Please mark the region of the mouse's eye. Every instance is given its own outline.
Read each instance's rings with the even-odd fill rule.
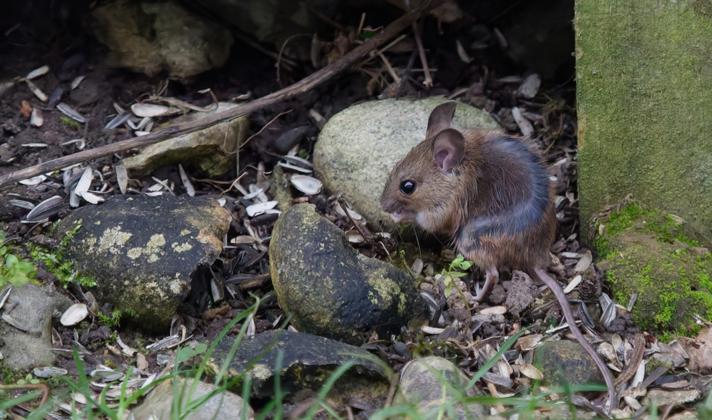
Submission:
[[[405,180],[401,182],[400,187],[400,191],[407,195],[408,195],[412,194],[415,190],[416,189],[416,185],[415,181],[409,180]]]

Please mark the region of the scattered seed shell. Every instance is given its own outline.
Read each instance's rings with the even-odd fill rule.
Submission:
[[[86,118],[73,108],[64,102],[60,102],[56,107],[61,113],[75,121],[83,124],[87,122]]]
[[[485,315],[502,315],[507,313],[507,307],[503,305],[497,305],[499,306],[494,306],[486,308],[483,309],[479,311],[480,314]]]
[[[123,112],[118,114],[107,123],[104,128],[108,130],[112,130],[117,128],[127,122],[131,116],[131,114],[127,112]]]
[[[279,161],[278,165],[286,169],[306,174],[311,174],[313,171],[309,169],[283,161]]]
[[[321,191],[322,187],[322,182],[315,178],[310,176],[298,174],[295,174],[291,176],[290,180],[293,186],[298,190],[306,195],[313,195],[317,194]]]
[[[57,213],[61,207],[64,200],[61,196],[55,195],[39,203],[25,216],[25,220],[32,222],[38,222],[47,218]]]
[[[257,215],[262,214],[274,208],[278,203],[277,201],[269,201],[265,202],[259,203],[247,206],[246,211],[249,217],[253,217]]]
[[[529,99],[534,98],[538,92],[542,82],[540,76],[535,73],[526,77],[518,89],[518,94],[523,97]]]
[[[19,183],[28,186],[34,186],[38,185],[46,180],[48,178],[44,175],[40,175],[33,177],[29,178],[19,181]]]
[[[175,108],[157,104],[145,103],[137,103],[132,105],[131,106],[131,112],[135,115],[139,117],[151,117],[149,118],[157,117],[168,116],[177,114],[181,112],[178,108]]]
[[[534,129],[531,123],[522,113],[521,109],[517,107],[513,107],[511,111],[514,119],[523,136],[531,138],[534,132]]]
[[[83,303],[76,303],[69,307],[62,315],[60,319],[61,324],[65,326],[73,326],[78,324],[88,316],[88,310],[87,306]]]
[[[43,102],[47,102],[48,100],[48,96],[37,86],[32,82],[29,80],[25,80],[25,82],[30,90],[39,100]]]
[[[42,113],[38,108],[33,108],[31,114],[30,120],[30,124],[35,127],[40,127],[43,125],[44,121]]]
[[[364,242],[364,237],[359,233],[351,233],[347,234],[347,239],[349,243],[359,244]]]
[[[582,281],[583,279],[581,275],[576,275],[567,285],[564,289],[564,293],[567,294],[574,290]]]
[[[68,371],[62,368],[51,366],[46,367],[38,367],[33,369],[33,375],[39,378],[48,378],[67,375]]]
[[[523,364],[519,365],[519,371],[525,376],[531,379],[538,380],[542,380],[544,377],[543,373],[533,365],[528,363]]]
[[[48,73],[50,69],[48,65],[44,65],[29,72],[25,77],[25,79],[30,80],[32,80]]]

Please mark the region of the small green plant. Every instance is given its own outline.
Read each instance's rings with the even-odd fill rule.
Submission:
[[[472,267],[473,263],[465,259],[462,255],[459,255],[451,261],[448,267],[443,269],[441,273],[445,287],[445,292],[448,297],[451,293],[458,290],[454,280],[467,276],[467,271]]]
[[[98,317],[101,324],[106,326],[110,328],[115,328],[119,326],[123,313],[120,309],[114,309],[110,314],[106,314],[102,312],[98,312]]]
[[[35,278],[37,268],[33,263],[20,258],[16,255],[12,253],[10,248],[6,244],[6,240],[4,232],[0,231],[0,289],[8,284],[18,286],[32,282]]]
[[[65,287],[74,282],[84,287],[92,287],[96,286],[96,282],[90,277],[82,275],[75,269],[72,261],[68,260],[65,256],[66,249],[81,228],[81,224],[77,223],[62,238],[56,248],[51,251],[39,246],[31,246],[30,251],[33,260],[44,265],[45,269],[55,275],[61,284]]]
[[[78,130],[81,129],[81,124],[78,122],[66,116],[60,116],[60,122],[65,126],[69,128],[74,130]]]

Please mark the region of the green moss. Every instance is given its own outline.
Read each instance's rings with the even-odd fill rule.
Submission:
[[[695,321],[696,315],[709,319],[712,314],[712,254],[699,247],[699,241],[686,235],[684,225],[678,217],[643,208],[637,203],[631,203],[610,215],[598,228],[599,235],[595,239],[596,250],[602,259],[600,266],[606,270],[606,278],[616,301],[625,304],[633,293],[637,294],[637,302],[633,309],[633,318],[640,327],[660,333],[666,340],[678,335],[695,334],[699,328]]]
[[[585,1],[575,1],[577,102],[579,155],[579,189],[581,200],[582,226],[587,226],[591,217],[606,206],[632,194],[645,205],[677,214],[689,221],[691,228],[699,232],[708,244],[712,242],[712,142],[708,141],[708,134],[712,128],[712,100],[708,88],[712,82],[712,73],[708,58],[712,55],[712,18],[697,7],[710,1],[665,1],[653,0]]]
[[[65,126],[71,129],[76,130],[80,130],[83,126],[78,122],[66,116],[60,116],[60,122]]]
[[[37,268],[32,262],[28,261],[17,255],[16,251],[5,244],[5,233],[0,229],[0,289],[9,284],[18,286],[32,282],[36,280],[36,276]]]
[[[74,263],[66,258],[65,253],[68,246],[74,238],[81,227],[81,223],[75,223],[72,229],[69,229],[62,237],[58,246],[51,250],[40,246],[35,245],[30,247],[30,253],[34,261],[43,265],[45,269],[55,275],[61,284],[65,287],[70,283],[73,282],[85,287],[93,287],[97,284],[91,277],[80,274],[74,267]]]

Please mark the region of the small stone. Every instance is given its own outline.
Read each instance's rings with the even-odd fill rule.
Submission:
[[[580,344],[571,341],[562,340],[544,342],[535,349],[534,356],[535,364],[542,372],[544,376],[543,380],[545,384],[554,385],[578,385],[601,384],[603,380],[599,371],[593,361]]]
[[[34,285],[26,285],[13,288],[3,306],[0,318],[0,354],[2,354],[2,365],[19,372],[28,370],[36,367],[51,366],[55,360],[55,356],[52,351],[51,330],[52,314],[57,310],[62,311],[69,306],[70,302],[64,297],[50,293]]]
[[[122,161],[127,171],[135,176],[147,175],[157,168],[169,165],[176,165],[180,163],[189,168],[211,177],[221,175],[233,168],[240,144],[245,139],[249,123],[245,116],[228,121],[219,123],[204,129],[172,138],[144,148],[137,154],[126,158]],[[168,127],[173,124],[186,123],[211,114],[231,109],[238,105],[229,103],[220,103],[215,111],[208,112],[194,113],[172,120]]]
[[[209,394],[214,392],[218,389],[215,385],[189,379],[175,378],[163,382],[150,392],[143,402],[132,410],[133,418],[140,419],[166,419],[173,418],[173,407],[174,399],[177,395],[181,395],[179,412],[185,413],[190,404],[200,401]],[[225,418],[240,419],[245,413],[245,418],[254,419],[253,409],[240,396],[228,391],[218,391],[205,402],[201,402],[195,410],[190,411],[189,418],[196,420],[221,419]]]
[[[645,406],[649,406],[654,405],[658,407],[669,405],[680,405],[691,402],[697,401],[702,396],[699,390],[695,389],[668,391],[658,389],[654,389],[649,391],[644,401]]]
[[[396,332],[410,320],[417,318],[424,312],[425,307],[416,289],[415,280],[407,273],[386,262],[363,256],[350,246],[343,231],[326,219],[317,214],[312,204],[297,204],[285,211],[274,226],[269,249],[271,277],[280,307],[292,316],[292,322],[302,331],[358,343],[365,337],[361,335],[375,329],[384,332]]]
[[[463,390],[469,380],[451,361],[437,356],[429,356],[410,361],[403,367],[396,397],[394,401],[395,404],[416,404],[419,412],[424,418],[435,418],[443,403],[455,397],[450,389]],[[486,415],[485,407],[474,403],[466,406],[458,404],[455,408],[455,418],[461,419],[480,418]],[[468,395],[473,396],[475,392],[469,391]]]

